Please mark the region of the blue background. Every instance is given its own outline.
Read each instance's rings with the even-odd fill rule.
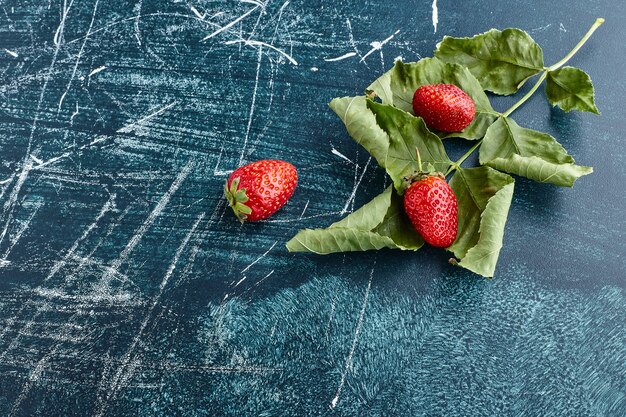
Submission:
[[[0,416],[143,415],[169,416],[438,415],[626,416],[626,291],[624,104],[625,3],[617,0],[563,2],[439,1],[436,33],[431,1],[272,1],[260,6],[251,1],[6,0],[0,6],[0,326]],[[447,253],[427,247],[417,253],[386,251],[321,257],[287,252],[283,244],[301,228],[324,227],[373,198],[389,183],[384,173],[348,136],[339,119],[326,106],[333,97],[359,94],[400,55],[406,62],[429,56],[443,35],[468,36],[493,28],[522,27],[542,46],[547,66],[559,60],[583,35],[597,16],[608,20],[569,64],[583,68],[593,78],[601,116],[553,110],[540,92],[513,115],[521,126],[552,133],[581,164],[594,166],[595,174],[581,178],[573,189],[563,189],[518,178],[495,280],[486,280],[448,264]],[[264,158],[281,158],[293,162],[299,169],[300,183],[291,201],[270,220],[241,226],[226,207],[221,188],[229,172],[241,163]],[[453,159],[470,146],[459,139],[445,142]],[[493,97],[494,107],[502,112],[518,98]],[[337,61],[326,61],[351,52],[358,55]],[[366,54],[393,34],[381,48]]]

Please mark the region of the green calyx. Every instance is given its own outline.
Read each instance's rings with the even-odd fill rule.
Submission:
[[[227,179],[224,188],[224,194],[229,203],[229,204],[236,216],[240,221],[243,224],[247,218],[247,215],[251,214],[252,211],[250,207],[244,204],[248,199],[245,188],[239,189],[238,188],[241,179],[238,177],[233,179],[229,188]]]
[[[416,148],[416,152],[418,164],[418,170],[411,174],[403,178],[403,190],[407,190],[412,184],[412,183],[426,178],[430,176],[436,176],[445,179],[444,175],[436,170],[432,163],[429,162],[424,165],[422,163],[421,156],[418,148]]]

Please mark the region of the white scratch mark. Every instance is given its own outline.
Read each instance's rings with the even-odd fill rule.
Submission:
[[[87,264],[91,265],[96,264],[104,269],[107,269],[105,265],[100,266],[100,263],[91,259],[100,246],[108,239],[118,225],[122,224],[123,220],[131,209],[132,205],[128,205],[124,211],[112,221],[110,222],[105,234],[95,243],[88,253],[84,254],[83,256],[73,255],[71,258],[79,263],[69,271],[69,275],[65,278],[67,282],[74,282],[80,272]],[[112,295],[107,294],[108,298]],[[124,276],[120,277],[124,279]]]
[[[315,72],[319,71],[319,68],[315,67],[311,67],[310,70],[314,72]]]
[[[235,170],[214,170],[214,176],[226,176],[232,173]]]
[[[151,119],[163,113],[178,103],[179,102],[175,101],[159,109],[140,119],[136,121],[124,126],[116,131],[118,133],[128,133],[132,131],[134,127],[138,126]]]
[[[308,207],[310,200],[307,200],[307,201],[299,218],[299,219],[303,219],[302,218]]]
[[[120,267],[127,259],[148,230],[167,205],[173,195],[183,183],[196,163],[190,161],[181,171],[166,193],[162,197],[141,226],[137,230],[120,254],[111,265],[111,270],[106,271],[103,275],[102,280],[107,286],[109,280],[113,277]]]
[[[220,171],[219,166],[223,153],[224,149],[224,145],[223,143],[215,165],[213,175],[216,176],[224,176],[228,175],[234,171],[232,170],[221,170]]]
[[[209,19],[212,19],[219,16],[223,15],[225,13],[222,11],[218,12],[217,12],[210,16]],[[205,14],[206,16],[206,13]]]
[[[255,286],[257,286],[259,285],[269,277],[276,271],[274,270],[271,271],[261,279],[255,283]]]
[[[552,26],[552,24],[551,23],[544,26],[538,27],[530,30],[530,33],[532,33],[544,31],[548,29],[548,28]]]
[[[250,46],[260,46],[258,47],[264,46],[269,48],[279,53],[288,59],[293,65],[297,66],[298,62],[290,55],[282,50],[270,44],[256,40],[252,40],[239,39],[235,40],[226,41],[225,44],[228,45],[243,43]]]
[[[9,416],[10,417],[17,415],[20,407],[30,392],[34,383],[35,383],[40,379],[42,374],[49,359],[55,355],[59,347],[60,343],[57,343],[52,350],[45,355],[39,360],[34,368],[30,373],[28,377],[28,381],[24,385],[20,394],[14,403]]]
[[[334,408],[337,404],[346,379],[347,374],[352,364],[352,360],[362,325],[368,301],[369,294],[374,273],[374,267],[372,267],[361,309],[358,319],[354,336],[351,348],[347,358],[346,359],[344,370],[335,396],[331,401],[330,408]]]
[[[358,54],[355,52],[349,52],[345,54],[338,57],[332,58],[328,58],[324,59],[324,61],[329,62],[333,62],[343,60],[352,57],[356,56]]]
[[[27,220],[23,223],[21,228],[11,240],[10,244],[3,256],[0,260],[0,266],[5,265],[11,263],[7,259],[9,255],[14,247],[18,242],[23,234],[30,226],[32,220],[35,216],[43,204],[44,203],[40,203],[33,212]]]
[[[42,164],[43,162],[42,160],[31,154],[30,157],[32,160],[38,164]]]
[[[559,30],[565,33],[566,31],[567,33],[567,31],[563,24],[561,23],[559,23]]]
[[[358,180],[355,184],[353,189],[340,214],[342,214],[342,215],[346,213],[350,204],[354,199],[356,194],[356,192],[362,180],[371,160],[371,156],[367,162]]]
[[[434,33],[438,32],[437,31],[438,19],[438,13],[437,0],[433,0],[432,7],[432,22],[434,29]]]
[[[139,120],[130,123],[120,128],[115,132],[119,133],[129,133],[137,126],[161,114],[178,103],[176,100],[168,105],[146,116]],[[33,170],[41,169],[56,162],[72,155],[72,152],[65,152],[32,167]],[[110,136],[103,135],[97,137],[89,143],[82,145],[77,148],[79,150],[83,150],[102,142],[110,138]],[[77,110],[73,113],[72,118],[78,113],[78,104],[77,106]],[[74,149],[76,146],[71,146],[65,149]],[[7,182],[13,179],[13,177],[9,177],[5,182]]]
[[[13,57],[16,58],[19,56],[18,53],[12,50],[6,49],[5,47],[4,51]]]
[[[394,63],[398,62],[398,61],[402,62],[403,61],[403,57],[402,56],[398,56],[394,58]]]
[[[137,14],[135,18],[134,24],[135,32],[135,36],[137,40],[139,46],[141,46],[142,45],[139,24],[141,16],[142,2],[142,0],[139,0],[135,6],[133,11],[136,11]]]
[[[354,164],[354,162],[333,147],[332,148],[331,153],[332,153],[337,156],[353,164]]]
[[[244,273],[245,272],[252,266],[258,262],[262,259],[275,247],[278,242],[277,240],[268,250],[250,264],[240,271],[240,273]]]
[[[63,8],[63,12],[60,23],[57,29],[53,38],[53,40],[54,44],[58,47],[60,45],[60,41],[64,27],[66,18],[73,3],[73,0],[70,2],[69,6],[66,7],[66,0],[64,0]]]
[[[239,163],[240,167],[243,163],[246,149],[251,129],[253,118],[256,100],[258,88],[262,59],[262,47],[259,47],[258,54],[257,67],[256,71],[255,82],[252,98],[249,114],[245,137],[240,156]]]
[[[259,7],[265,8],[265,4],[264,4],[257,0],[240,0],[240,3],[244,3],[253,4]]]
[[[332,299],[329,315],[329,319],[327,323],[326,334],[327,336],[330,329],[333,318],[334,317],[335,307],[337,295],[334,295],[333,300]]]
[[[60,269],[64,267],[67,263],[74,255],[79,246],[97,226],[98,222],[104,217],[106,213],[115,208],[115,200],[116,196],[115,194],[111,194],[107,202],[103,206],[94,220],[85,230],[77,240],[73,244],[62,259],[56,262],[44,280],[44,282],[49,280],[57,274]]]
[[[71,76],[66,88],[59,101],[57,112],[60,112],[63,102],[68,92],[75,77],[78,66],[84,50],[86,44],[90,35],[94,22],[99,0],[96,0],[88,29],[86,35],[85,35],[75,62]]]
[[[252,13],[253,11],[257,10],[259,6],[257,4],[257,6],[251,9],[247,12],[237,18],[226,25],[220,28],[209,35],[203,38],[201,41],[205,41],[211,38],[228,29],[236,24]]]
[[[240,284],[247,279],[247,275],[246,277],[245,275],[232,287],[235,288]]]
[[[272,339],[275,334],[275,332],[277,328],[278,323],[278,319],[277,319],[274,324],[271,330],[270,335],[270,339]]]
[[[0,244],[2,243],[10,225],[12,218],[12,210],[16,203],[20,191],[32,167],[33,166],[30,160],[25,163],[21,173],[12,191],[4,205],[3,210],[3,215],[7,213],[7,219],[5,223],[4,229],[0,235]]]
[[[2,215],[4,215],[8,209],[9,213],[5,227],[0,237],[0,244],[1,244],[9,226],[12,216],[12,211],[16,202],[19,192],[28,174],[33,166],[28,157],[31,152],[32,143],[36,129],[42,104],[45,94],[60,48],[60,41],[68,12],[72,5],[74,0],[71,0],[70,4],[66,8],[66,0],[63,1],[63,14],[58,28],[55,34],[54,41],[56,45],[51,62],[46,75],[44,81],[39,97],[29,136],[25,159],[19,178],[11,193],[9,198],[5,204]]]
[[[362,59],[363,57],[358,49],[353,36],[352,27],[349,18],[346,18],[346,24],[348,28],[349,42],[352,47],[359,57]]]
[[[290,2],[289,1],[285,1],[281,7],[279,11],[279,21],[282,14],[282,13],[287,6],[288,6]]]
[[[104,415],[109,401],[114,398],[125,381],[131,377],[134,367],[128,365],[132,365],[132,357],[136,348],[139,343],[156,307],[160,301],[163,294],[164,290],[173,274],[180,258],[182,254],[201,221],[205,218],[206,213],[201,213],[178,247],[172,260],[159,286],[159,291],[154,298],[152,303],[134,339],[123,358],[119,367],[111,382],[110,388],[105,395],[94,415],[99,417]],[[179,187],[191,168],[191,162],[186,167],[187,173],[179,177],[170,189]],[[175,183],[179,185],[174,187]]]
[[[190,6],[191,11],[200,19],[203,20],[206,16],[207,13],[201,14],[194,6]]]
[[[400,30],[396,30],[394,33],[382,41],[375,41],[371,43],[372,49],[365,54],[360,60],[359,62],[363,62],[369,55],[378,50],[381,50],[384,45],[394,38],[394,36],[400,32]]]
[[[103,65],[91,71],[88,75],[88,77],[90,77],[106,69],[106,66]]]
[[[270,223],[286,223],[293,222],[315,218],[322,217],[332,216],[340,214],[344,214],[343,213],[338,211],[339,212],[331,212],[308,216],[300,218],[288,219],[277,219],[263,220],[263,222]]]

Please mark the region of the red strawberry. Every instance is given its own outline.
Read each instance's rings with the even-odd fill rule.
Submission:
[[[413,226],[426,242],[433,246],[447,248],[455,241],[458,227],[458,206],[456,196],[441,173],[432,174],[423,170],[419,149],[416,148],[418,171],[415,176],[407,178],[411,183],[404,194],[404,209]]]
[[[458,213],[457,200],[452,190],[441,174],[433,175],[421,174],[418,180],[412,183],[404,195],[404,208],[413,226],[426,242],[432,246],[445,248],[451,245],[456,239],[458,222]]]
[[[428,127],[442,131],[449,132],[456,132],[461,131],[467,127],[472,121],[475,115],[475,105],[471,97],[461,89],[454,85],[450,84],[435,84],[431,85],[424,85],[416,90],[413,97],[413,109],[416,115],[422,117]]]
[[[224,189],[225,196],[234,212],[241,222],[262,220],[270,216],[277,211],[287,202],[294,192],[297,182],[297,175],[296,168],[290,163],[279,160],[260,160],[243,166],[237,169],[229,176]]]

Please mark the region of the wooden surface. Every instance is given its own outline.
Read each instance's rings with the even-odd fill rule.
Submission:
[[[431,1],[266,1],[74,0],[4,0],[0,4],[0,408],[2,416],[148,416],[461,415],[626,416],[626,291],[624,104],[625,6],[621,0],[555,2],[439,2],[436,14]],[[553,134],[582,165],[594,165],[595,172],[567,190],[518,179],[496,278],[490,282],[447,264],[448,254],[427,247],[416,254],[389,251],[321,257],[288,253],[283,244],[301,228],[325,226],[370,200],[389,184],[383,171],[352,141],[326,104],[332,97],[358,94],[399,57],[409,62],[430,55],[442,35],[469,36],[492,28],[521,27],[543,47],[546,65],[561,59],[600,15],[608,20],[570,63],[592,75],[601,116],[555,111],[539,93],[515,114],[521,125]],[[272,157],[289,160],[297,166],[301,180],[292,200],[269,221],[241,226],[223,204],[222,185],[229,172],[243,162]],[[468,149],[460,140],[445,142],[452,158]],[[504,110],[515,99],[495,97],[494,108]]]

